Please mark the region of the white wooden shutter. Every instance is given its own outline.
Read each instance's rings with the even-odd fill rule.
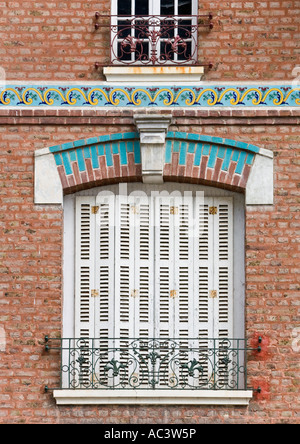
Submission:
[[[96,196],[96,212],[95,216],[96,224],[95,229],[96,233],[95,238],[95,279],[96,283],[94,301],[95,320],[93,348],[99,350],[97,358],[93,360],[94,364],[94,387],[110,385],[110,381],[105,366],[113,357],[112,351],[113,347],[114,327],[114,282],[115,278],[114,261],[114,241],[115,229],[114,224],[115,196],[111,194],[101,193]]]
[[[135,337],[144,338],[144,339],[153,337],[154,333],[154,289],[153,285],[154,281],[154,227],[152,201],[150,197],[144,196],[134,196],[134,233],[135,231],[134,240],[134,287],[136,291],[134,300],[135,304],[135,314],[134,319],[135,323],[135,327],[134,331]]]
[[[173,198],[174,212],[172,220],[174,227],[174,237],[173,241],[174,249],[174,280],[176,293],[173,299],[174,307],[174,337],[178,338],[179,348],[178,358],[180,362],[180,366],[175,374],[176,380],[179,384],[184,384],[191,381],[187,369],[182,366],[195,359],[191,348],[196,344],[191,340],[195,337],[194,320],[194,312],[195,306],[193,276],[193,246],[194,238],[193,215],[193,196],[188,195]],[[174,379],[174,375],[170,375],[170,380]]]
[[[194,290],[195,312],[195,337],[198,337],[199,343],[199,355],[197,358],[202,365],[203,371],[199,376],[198,385],[205,387],[210,379],[212,372],[210,367],[208,358],[209,352],[208,348],[213,345],[208,339],[214,336],[213,327],[213,299],[209,297],[210,291],[213,287],[213,278],[214,274],[213,259],[214,255],[213,246],[213,217],[209,212],[209,208],[213,206],[213,199],[199,197],[195,199],[194,209],[195,213],[194,262]]]
[[[175,338],[174,312],[174,300],[176,296],[174,273],[174,227],[172,209],[174,207],[174,201],[168,196],[157,196],[155,199],[155,206],[154,210],[155,214],[155,288],[156,308],[155,312],[156,322],[156,337],[165,338]]]
[[[215,303],[214,312],[214,336],[224,338],[232,338],[233,332],[233,300],[232,296],[233,292],[233,211],[232,198],[214,198],[214,205],[217,209],[217,213],[214,217],[214,287],[217,292],[217,297],[213,299]]]
[[[91,362],[89,350],[91,346],[91,340],[94,336],[94,330],[95,326],[94,319],[94,300],[92,296],[92,292],[95,288],[95,217],[92,213],[92,207],[95,206],[95,198],[91,197],[76,197],[75,240],[76,247],[75,270],[75,338],[74,345],[77,358],[74,362],[76,371],[70,384],[75,387],[90,387],[92,375],[91,368]]]
[[[147,339],[153,336],[153,313],[154,309],[153,296],[153,227],[150,198],[143,196],[116,196],[116,231],[115,268],[116,289],[115,296],[115,337],[120,338],[118,346],[125,349],[130,345],[130,341],[136,338]],[[138,379],[140,374],[147,378],[147,368],[138,368],[144,363],[137,363],[137,356],[133,359],[130,353],[120,352],[118,359],[126,367],[120,372],[120,377],[124,382],[128,377],[131,382],[135,381],[139,384],[145,382]]]
[[[214,198],[214,204],[217,209],[217,213],[214,220],[214,268],[215,266],[214,284],[217,291],[217,298],[215,298],[214,317],[214,329],[215,337],[219,338],[218,343],[219,352],[218,355],[218,379],[217,384],[219,388],[227,388],[230,383],[230,378],[232,374],[230,371],[232,364],[232,358],[227,361],[228,355],[228,347],[232,347],[233,329],[233,240],[233,227],[232,198]]]
[[[134,200],[127,196],[116,196],[115,231],[115,338],[134,338],[134,304],[135,292],[134,269],[134,204]]]
[[[208,358],[209,349],[219,348],[220,342],[218,338],[224,338],[232,337],[233,329],[233,318],[232,295],[233,289],[232,285],[233,275],[232,261],[233,257],[233,207],[231,198],[214,198],[206,197],[203,202],[195,200],[196,230],[194,257],[195,289],[195,300],[198,300],[197,317],[196,321],[199,338],[199,357],[203,367],[203,374],[199,381],[199,385],[213,382],[213,369]],[[225,373],[221,363],[218,377],[224,382]]]
[[[75,237],[76,247],[75,270],[75,338],[89,338],[94,336],[94,313],[93,298],[91,298],[91,292],[95,287],[95,217],[92,213],[92,208],[95,204],[95,197],[76,197],[76,204]]]

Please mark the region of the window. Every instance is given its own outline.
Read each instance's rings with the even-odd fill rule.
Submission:
[[[112,2],[112,63],[141,64],[195,64],[197,57],[197,2],[193,0],[118,0]]]
[[[161,185],[130,183],[84,190],[64,197],[64,291],[62,339],[52,339],[49,343],[61,348],[61,386],[53,392],[58,404],[158,403],[185,404],[247,404],[253,393],[247,389],[247,377],[245,356],[246,344],[244,337],[244,200],[243,194],[197,185],[165,183]]]
[[[76,197],[76,337],[123,338],[195,338],[232,337],[232,256],[233,252],[232,225],[232,198],[202,198],[162,196],[101,196],[95,197]]]
[[[91,350],[101,350],[100,356],[92,358],[99,367],[93,369],[98,387],[147,388],[170,388],[175,387],[196,388],[225,388],[238,382],[233,381],[225,358],[228,354],[228,338],[233,338],[233,197],[214,197],[146,195],[110,195],[106,193],[95,196],[76,196],[75,231],[76,235],[75,294],[75,335],[81,355],[85,361],[78,370],[79,379],[75,383],[76,387],[91,387]],[[151,348],[153,357],[160,357],[160,365],[156,361],[155,378],[150,379],[148,363]],[[194,364],[199,373],[191,369]],[[218,369],[216,378],[215,364]]]

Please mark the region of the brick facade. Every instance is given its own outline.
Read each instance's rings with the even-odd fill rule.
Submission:
[[[33,1],[21,2],[1,2],[2,19],[1,24],[1,64],[7,71],[7,78],[14,80],[89,80],[102,79],[101,70],[94,70],[94,62],[108,63],[109,34],[104,27],[95,32],[94,17],[96,11],[110,15],[109,3],[102,1],[80,2],[64,2],[50,1],[47,5]],[[210,33],[204,28],[200,35],[199,60],[203,63],[213,63],[213,68],[205,75],[205,80],[254,80],[259,79],[272,80],[291,79],[291,74],[297,63],[299,52],[297,41],[299,37],[299,27],[298,18],[300,5],[297,0],[265,1],[212,1],[204,0],[199,3],[199,14],[213,13],[214,28]]]
[[[255,347],[259,335],[263,338],[261,354],[251,353],[248,362],[249,385],[260,388],[247,407],[223,406],[56,406],[51,392],[44,393],[44,385],[57,386],[59,377],[59,354],[44,352],[44,335],[61,336],[63,294],[62,289],[63,211],[60,205],[34,205],[34,152],[40,148],[60,146],[76,141],[135,132],[132,109],[88,110],[0,109],[0,373],[0,423],[228,423],[299,423],[299,296],[300,292],[299,205],[300,111],[293,108],[245,110],[235,109],[203,110],[172,108],[173,122],[168,131],[208,137],[231,140],[270,150],[274,153],[274,205],[246,206],[246,307],[245,314],[246,336]],[[93,31],[93,15],[96,10],[108,11],[107,2],[51,2],[46,4],[28,2],[0,2],[2,14],[0,36],[1,64],[8,80],[98,80],[102,75],[93,67],[96,60],[106,63],[108,42],[101,33]],[[202,35],[199,51],[200,60],[214,63],[213,68],[205,74],[205,80],[293,80],[292,71],[299,61],[299,27],[300,1],[230,2],[205,2],[201,3],[201,10],[214,14],[214,30]],[[86,173],[80,173],[76,161],[72,166],[72,174],[67,174],[63,165],[58,165],[63,187],[68,194],[79,189],[113,181],[140,180],[141,172],[132,152],[127,151],[127,165],[122,169],[120,157],[112,154],[113,165],[109,166],[103,155],[97,153],[98,168],[93,168],[92,160],[86,159]],[[249,171],[233,175],[237,163],[228,164],[228,169],[222,173],[220,161],[214,170],[208,171],[206,155],[196,166],[195,153],[187,153],[186,163],[182,167],[174,151],[164,173],[167,180],[205,183],[243,192]]]

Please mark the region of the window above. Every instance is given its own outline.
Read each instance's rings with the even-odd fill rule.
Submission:
[[[211,20],[211,15],[206,15],[199,21],[197,0],[112,0],[110,30],[111,28],[111,65],[121,64],[126,65],[197,65],[198,26],[211,27],[210,23],[206,23],[207,19]],[[96,30],[104,25],[100,22],[103,17],[100,13],[96,13]]]

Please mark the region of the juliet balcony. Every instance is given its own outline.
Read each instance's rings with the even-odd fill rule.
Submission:
[[[255,348],[248,347],[245,339],[230,339],[226,338],[212,339],[172,339],[84,338],[51,338],[45,337],[45,350],[49,353],[59,355],[60,365],[59,384],[55,387],[46,386],[46,391],[54,389],[56,399],[62,403],[76,403],[69,400],[74,398],[78,404],[83,393],[86,403],[94,403],[91,399],[97,399],[97,403],[104,403],[114,399],[115,403],[132,403],[132,398],[136,399],[143,398],[138,403],[151,403],[158,399],[166,399],[174,403],[176,398],[186,403],[201,399],[217,399],[220,404],[224,398],[236,401],[231,403],[247,403],[252,395],[252,389],[248,387],[247,374],[247,355],[260,352],[260,344]]]
[[[183,15],[179,16],[141,15],[130,16],[126,15],[117,15],[105,16],[97,12],[95,15],[95,28],[96,32],[103,32],[103,38],[105,38],[105,31],[109,29],[110,37],[110,65],[161,66],[199,65],[198,58],[198,41],[200,33],[207,32],[213,27],[211,14],[203,15]],[[96,63],[96,67],[101,66],[101,63]],[[201,62],[201,66],[205,65]]]

